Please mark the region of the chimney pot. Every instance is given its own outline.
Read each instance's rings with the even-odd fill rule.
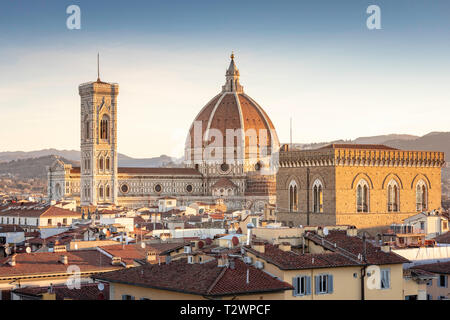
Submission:
[[[69,264],[68,263],[68,257],[67,255],[64,255],[60,256],[60,262],[65,265]]]

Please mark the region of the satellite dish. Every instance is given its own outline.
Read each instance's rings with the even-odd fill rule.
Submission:
[[[104,284],[103,283],[99,283],[98,285],[98,289],[101,291],[105,290],[104,289]]]
[[[248,223],[247,226],[248,229],[251,229],[255,227],[253,223]]]
[[[26,253],[31,253],[31,248],[30,247],[26,247]]]
[[[144,242],[141,243],[141,248],[145,249],[144,248],[146,247],[146,243]]]
[[[107,229],[105,228],[104,227],[102,231],[105,235],[107,233]]]
[[[325,227],[323,230],[323,233],[326,237],[329,233],[329,232],[328,228]]]

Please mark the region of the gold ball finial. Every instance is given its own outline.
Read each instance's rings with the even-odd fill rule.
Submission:
[[[233,50],[230,56],[231,59],[234,60],[234,53]]]

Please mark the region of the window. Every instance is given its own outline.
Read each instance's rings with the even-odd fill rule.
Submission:
[[[423,211],[427,209],[427,188],[425,183],[422,179],[417,183],[416,188],[416,210],[419,211]]]
[[[106,170],[110,170],[110,159],[108,156],[105,160],[105,166]]]
[[[121,187],[122,194],[123,193],[128,193],[129,189],[128,185],[127,184],[123,184]]]
[[[100,157],[98,161],[98,166],[99,170],[103,170],[104,168],[104,162],[103,157]]]
[[[440,275],[439,278],[439,287],[443,288],[447,288],[448,286],[448,277],[445,275]]]
[[[294,212],[298,210],[298,192],[297,185],[295,181],[291,181],[289,188],[289,210],[290,212]]]
[[[189,192],[189,193],[193,191],[193,189],[192,184],[191,186],[190,184],[186,186],[186,191]]]
[[[366,180],[362,180],[358,183],[357,188],[357,196],[356,194],[357,202],[357,212],[369,212],[369,186]]]
[[[63,221],[63,225],[67,225],[67,218],[64,218]]]
[[[85,123],[85,139],[89,139],[90,137],[90,123],[91,122],[87,121]]]
[[[333,293],[333,276],[328,274],[325,274],[321,275],[315,276],[315,294],[329,294]]]
[[[388,212],[396,212],[400,211],[399,208],[399,188],[398,184],[395,180],[391,180],[388,185],[388,197],[387,195],[388,201]]]
[[[299,276],[293,278],[292,282],[293,288],[294,286],[293,292],[293,296],[299,296],[310,295],[311,293],[311,277],[307,276]]]
[[[52,219],[48,219],[47,224],[48,225],[52,225]]]
[[[390,269],[381,269],[381,289],[389,289],[390,287]]]
[[[152,300],[149,298],[142,297],[142,298],[139,299],[143,301],[148,300]]]
[[[103,190],[104,192],[103,187],[104,186],[100,186],[99,189],[99,197],[102,198],[103,198],[104,195]]]
[[[100,139],[106,140],[109,139],[109,120],[108,116],[104,115],[100,123]]]
[[[319,181],[321,180],[316,180],[313,185],[313,212],[318,213],[323,212],[323,187],[321,182]]]
[[[425,227],[425,223],[426,222],[422,221],[420,223],[420,228],[424,233]]]
[[[157,193],[161,192],[162,188],[161,185],[157,184],[154,188],[154,189]]]
[[[109,185],[107,186],[106,186],[105,190],[106,198],[109,198],[110,196],[110,189]]]
[[[122,295],[122,300],[135,300],[135,297],[130,295]]]

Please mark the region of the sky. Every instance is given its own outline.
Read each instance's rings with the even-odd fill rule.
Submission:
[[[281,142],[288,142],[290,117],[293,123],[293,142],[301,143],[318,142],[394,133],[421,135],[434,131],[450,131],[450,0],[344,1],[218,1],[208,0],[128,1],[0,0],[0,151],[28,151],[49,148],[78,150],[80,145],[80,101],[77,85],[97,79],[96,52],[100,52],[101,80],[119,83],[118,112],[118,151],[129,156],[142,158],[162,155],[182,157],[185,138],[192,122],[203,106],[221,90],[232,50],[241,76],[240,80],[245,92],[262,106],[274,123]],[[65,10],[71,5],[78,5],[81,13],[81,29],[69,30],[65,23],[70,16]],[[366,11],[369,5],[378,5],[381,13],[381,29],[368,30],[366,22],[370,15]]]

